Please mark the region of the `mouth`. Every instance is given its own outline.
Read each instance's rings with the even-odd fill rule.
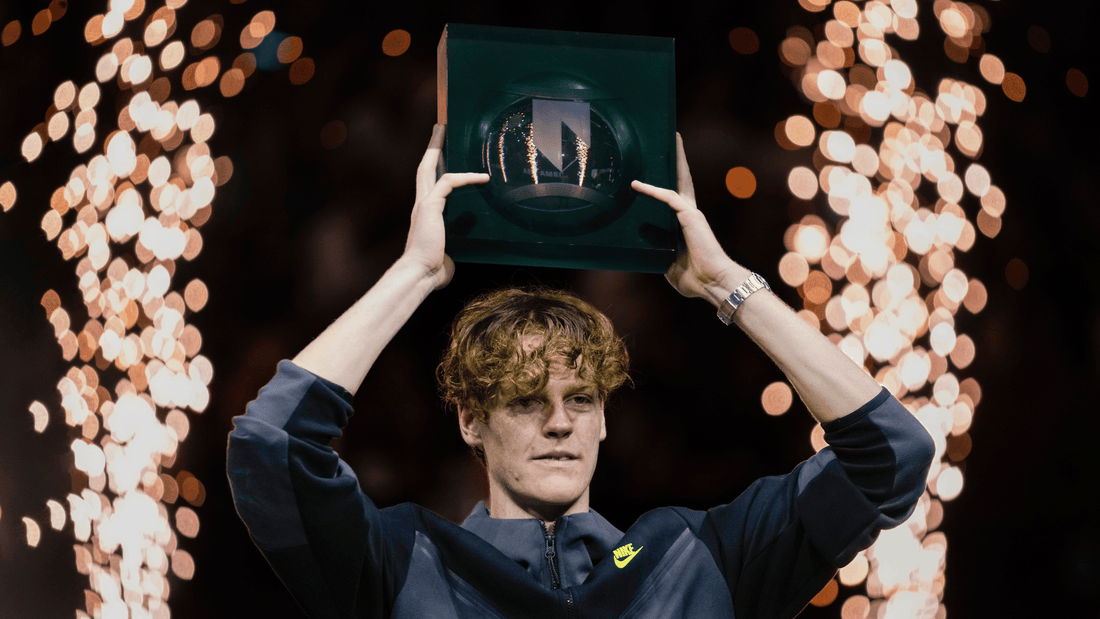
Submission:
[[[567,462],[580,459],[573,454],[557,452],[553,452],[553,453],[541,455],[532,459],[537,461],[560,462]]]

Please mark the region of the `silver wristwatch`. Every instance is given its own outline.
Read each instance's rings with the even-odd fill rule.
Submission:
[[[764,289],[771,290],[767,282],[758,273],[751,273],[749,277],[720,304],[717,313],[718,318],[726,325],[731,324],[733,316],[742,303],[753,293],[759,290]]]

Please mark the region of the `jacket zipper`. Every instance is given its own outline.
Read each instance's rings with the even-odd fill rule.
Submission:
[[[555,534],[549,533],[545,522],[540,519],[539,521],[543,528],[546,547],[545,554],[551,577],[551,589],[560,589],[560,578],[557,565],[555,543]],[[557,523],[555,521],[555,532]]]
[[[551,588],[556,590],[561,588],[561,583],[559,574],[555,548],[556,534],[550,534],[544,521],[538,520],[543,527],[544,535],[546,546],[545,555],[549,569],[551,578]],[[572,593],[567,587],[564,591],[566,599],[567,609],[567,615],[569,619],[575,619],[577,615]],[[557,531],[557,521],[554,524],[554,530]]]

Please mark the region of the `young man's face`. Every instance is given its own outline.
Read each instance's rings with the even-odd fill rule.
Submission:
[[[588,511],[589,485],[596,466],[599,444],[606,436],[603,403],[594,384],[578,379],[576,372],[554,363],[548,381],[542,392],[514,396],[488,412],[488,423],[480,423],[469,411],[459,410],[463,439],[472,446],[479,446],[484,450],[490,488],[490,514],[496,518],[518,518],[537,517],[553,521],[565,514]]]

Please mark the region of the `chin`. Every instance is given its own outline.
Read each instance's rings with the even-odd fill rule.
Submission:
[[[548,484],[534,490],[530,496],[530,500],[534,504],[567,510],[581,500],[585,493],[583,488],[577,488],[575,484],[564,484],[560,486],[553,484]]]

